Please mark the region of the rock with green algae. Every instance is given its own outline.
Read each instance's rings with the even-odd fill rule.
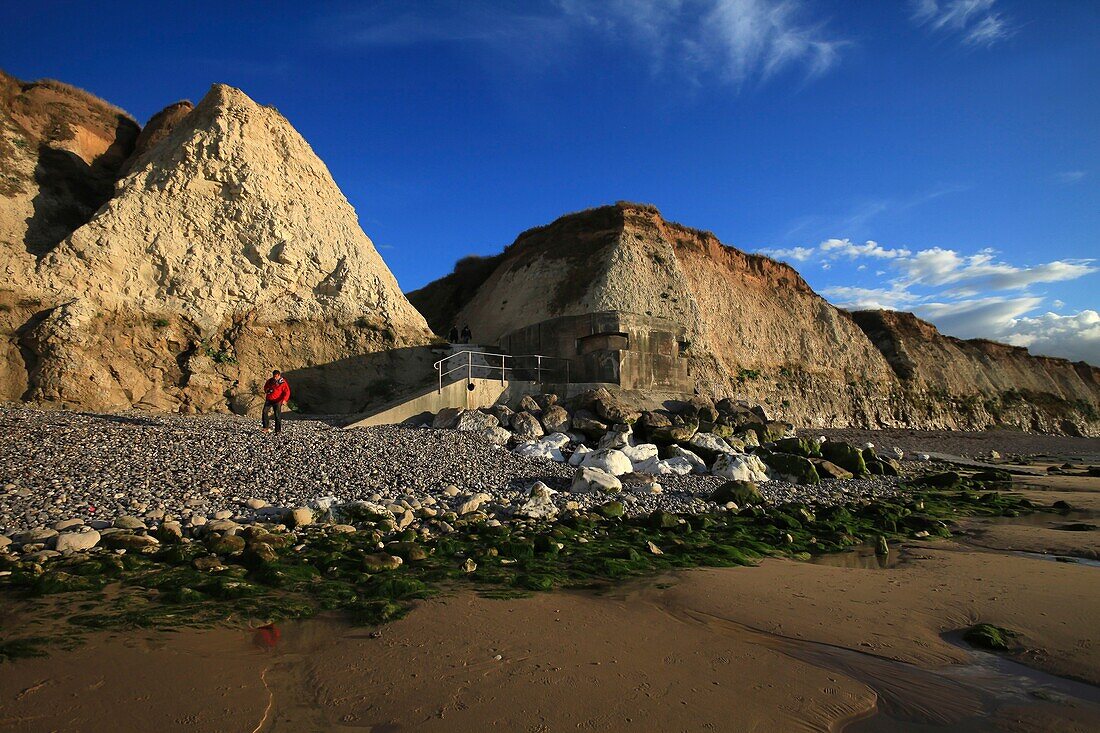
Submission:
[[[741,506],[760,503],[762,498],[756,484],[750,481],[729,480],[717,488],[707,497],[709,501],[724,504],[731,501]]]
[[[820,477],[811,461],[806,457],[785,453],[773,453],[763,455],[763,461],[784,479],[793,483],[804,484],[815,484],[820,481]]]
[[[1016,637],[1017,633],[1001,627],[986,623],[979,623],[966,630],[963,635],[963,639],[973,646],[996,651],[1007,651],[1011,646],[1011,640]]]
[[[862,451],[846,443],[838,441],[827,441],[820,445],[820,454],[827,460],[850,472],[858,477],[868,475],[868,469]]]

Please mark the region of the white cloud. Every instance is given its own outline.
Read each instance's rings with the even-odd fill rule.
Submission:
[[[1100,317],[1094,309],[1067,316],[1052,312],[1033,315],[1044,303],[1044,296],[1029,291],[1032,285],[1074,280],[1100,270],[1090,259],[1058,260],[1023,267],[999,260],[996,252],[989,248],[970,255],[939,247],[916,250],[886,247],[872,240],[861,244],[833,237],[813,247],[761,250],[775,257],[799,261],[815,261],[825,270],[835,263],[850,263],[853,274],[864,271],[870,261],[885,267],[875,271],[875,282],[885,282],[885,287],[866,287],[859,285],[834,285],[820,289],[821,294],[838,306],[851,310],[870,309],[909,310],[934,323],[943,333],[963,338],[987,338],[1030,348],[1035,353],[1081,359],[1100,366]],[[1056,299],[1050,304],[1059,310],[1066,306],[1063,301]]]
[[[963,43],[976,46],[990,46],[1008,38],[1016,31],[1006,17],[994,9],[998,0],[913,0],[911,18],[916,25],[929,28],[933,32],[954,34],[961,38]]]
[[[1070,185],[1080,182],[1087,176],[1087,171],[1079,170],[1072,170],[1057,173],[1053,176],[1053,180],[1058,183]]]
[[[482,2],[454,2],[433,6],[384,2],[369,9],[332,18],[323,30],[353,44],[365,46],[407,46],[435,43],[476,43],[512,54],[531,56],[534,48],[544,63],[555,63],[573,56],[575,44],[593,40],[603,47],[619,44],[646,58],[651,72],[674,72],[696,83],[712,81],[740,89],[752,83],[763,83],[784,72],[797,73],[807,80],[817,77],[839,64],[842,49],[849,43],[828,33],[823,23],[813,21],[803,0],[551,0],[519,10],[506,0]]]
[[[1033,353],[1066,357],[1075,360],[1082,360],[1094,365],[1100,365],[1100,313],[1094,310],[1085,310],[1072,315],[1061,315],[1051,312],[1033,317],[1022,316],[1015,319],[1003,335],[1006,341],[1015,345],[1026,346]]]

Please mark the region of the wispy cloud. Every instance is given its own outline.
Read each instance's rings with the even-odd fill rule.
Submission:
[[[1081,170],[1071,170],[1057,173],[1051,178],[1057,183],[1071,185],[1080,182],[1085,179],[1088,174],[1087,171]]]
[[[964,44],[976,46],[991,46],[1012,36],[1016,30],[1006,16],[995,9],[998,0],[911,0],[911,19],[916,25],[925,27],[936,33],[951,34],[960,38]]]
[[[810,237],[838,233],[848,237],[859,236],[865,232],[868,225],[876,219],[888,215],[898,215],[932,202],[945,196],[970,190],[968,185],[954,183],[937,185],[911,195],[891,197],[874,197],[856,201],[848,210],[832,214],[803,216],[794,221],[780,236],[782,242],[794,239],[803,241]]]
[[[504,0],[485,0],[432,5],[387,2],[326,21],[324,35],[337,38],[339,43],[371,47],[397,47],[430,44],[476,44],[508,54],[536,55],[549,66],[573,58],[579,45],[619,45],[643,59],[652,73],[672,73],[697,84],[718,83],[739,89],[766,82],[785,72],[809,81],[835,68],[849,42],[832,34],[823,20],[815,18],[802,0],[548,0],[519,9]]]

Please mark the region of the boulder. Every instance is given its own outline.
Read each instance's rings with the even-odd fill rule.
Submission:
[[[584,455],[580,465],[584,467],[598,468],[616,476],[630,473],[633,469],[631,462],[621,451],[614,449],[592,451]]]
[[[551,393],[544,393],[532,397],[539,408],[544,411],[550,407],[559,404],[559,400],[558,395]]]
[[[288,511],[283,520],[288,527],[293,528],[308,525],[314,523],[314,513],[313,509],[306,507],[298,507]]]
[[[516,439],[520,441],[533,441],[545,434],[537,417],[529,411],[521,411],[512,416],[511,426]]]
[[[586,409],[579,409],[574,412],[572,416],[572,429],[582,433],[591,438],[601,438],[608,430],[609,426],[598,418],[594,413]]]
[[[505,428],[498,426],[481,429],[478,434],[487,441],[496,445],[506,445],[512,437],[512,434]]]
[[[616,476],[602,469],[593,467],[580,467],[575,474],[569,490],[574,493],[595,493],[600,492],[611,493],[622,491],[622,483]]]
[[[515,412],[505,404],[494,404],[486,410],[498,420],[500,427],[507,428],[510,426],[511,418]]]
[[[600,419],[610,424],[633,424],[640,416],[640,412],[628,407],[617,395],[613,395],[604,387],[593,391],[591,398],[592,409]],[[582,403],[587,402],[582,395]]]
[[[433,419],[431,427],[437,429],[453,429],[456,425],[460,416],[467,411],[463,408],[456,407],[454,408],[445,408],[439,411]]]
[[[820,452],[823,458],[858,477],[868,475],[868,469],[861,450],[843,442],[837,441],[827,441],[820,445]]]
[[[462,431],[479,431],[492,428],[499,427],[499,422],[498,418],[491,414],[477,410],[468,410],[461,413],[458,417],[455,423],[455,429]]]
[[[581,444],[575,450],[568,460],[569,465],[574,466],[580,466],[585,455],[593,451],[585,445]]]
[[[709,433],[697,433],[686,442],[685,446],[708,462],[713,462],[719,455],[735,453],[734,449],[725,441],[721,438]]]
[[[552,404],[543,409],[541,417],[541,422],[544,429],[547,433],[566,433],[570,431],[571,427],[571,419],[567,410],[559,405]]]
[[[820,444],[815,440],[795,437],[776,439],[774,450],[777,452],[788,453],[805,457],[820,456]]]
[[[810,458],[820,477],[824,479],[850,479],[854,477],[853,473],[824,458]]]
[[[479,510],[485,503],[491,500],[492,496],[484,492],[480,492],[475,494],[461,504],[455,512],[459,515],[469,514]]]
[[[520,399],[517,405],[517,412],[522,412],[539,413],[542,409],[532,396],[528,395],[524,395]]]
[[[402,557],[391,555],[387,553],[366,554],[362,560],[362,566],[364,570],[369,573],[375,573],[395,570],[403,564]]]
[[[542,482],[536,482],[531,488],[528,498],[517,510],[517,515],[533,519],[551,519],[557,515],[558,510],[552,499],[555,492]]]
[[[147,528],[144,520],[133,516],[124,515],[116,518],[113,523],[113,526],[120,529],[129,530],[143,530]]]
[[[692,466],[692,472],[699,475],[704,475],[708,473],[708,467],[706,462],[697,454],[679,445],[673,445],[668,448],[668,458],[682,458],[688,461]]]
[[[560,449],[556,447],[554,441],[548,441],[544,438],[537,441],[532,441],[519,444],[513,451],[513,454],[529,458],[548,460],[564,463],[566,460]]]
[[[781,453],[773,453],[764,455],[763,461],[785,481],[801,484],[814,484],[819,481],[820,477],[811,461],[807,458],[791,454]]]
[[[759,504],[763,500],[755,482],[740,480],[731,480],[723,484],[716,489],[707,497],[709,501],[721,504],[725,504],[732,501],[742,507],[752,504]]]
[[[99,543],[101,536],[99,532],[90,528],[83,531],[74,531],[61,533],[57,536],[54,548],[57,552],[74,551],[81,551],[90,549]]]
[[[159,545],[158,540],[152,536],[146,535],[132,534],[128,532],[121,532],[102,536],[101,541],[109,549],[116,550],[120,549],[128,551],[138,551]],[[239,538],[233,537],[233,539],[241,539]],[[243,540],[241,542],[243,546]]]
[[[615,424],[601,438],[598,445],[599,449],[619,449],[635,444],[632,428],[628,425],[624,424]]]
[[[753,482],[762,482],[768,480],[767,466],[758,456],[746,454],[720,454],[716,460],[711,470],[713,475],[730,480],[735,480]]]
[[[634,472],[653,475],[687,475],[693,473],[694,466],[688,459],[681,457],[674,457],[662,460],[654,457],[646,461],[634,465]]]
[[[58,531],[50,528],[36,528],[15,534],[11,539],[14,545],[19,546],[31,544],[50,543],[59,535]]]
[[[620,449],[623,454],[630,460],[633,465],[637,465],[650,460],[657,460],[659,453],[658,447],[654,444],[645,443],[634,446],[626,446]]]

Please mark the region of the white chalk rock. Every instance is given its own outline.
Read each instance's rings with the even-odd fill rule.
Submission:
[[[568,460],[569,465],[574,466],[580,466],[583,460],[584,456],[593,451],[585,445],[580,444]]]
[[[614,449],[605,449],[588,452],[583,458],[580,465],[584,467],[598,468],[616,476],[630,473],[633,469],[632,463],[622,451]]]
[[[595,493],[599,492],[610,493],[622,491],[622,483],[617,477],[599,468],[580,467],[575,474],[570,489],[572,493]]]
[[[725,454],[718,457],[711,471],[713,475],[730,480],[761,482],[769,480],[767,467],[760,458],[754,455],[742,454]]]

